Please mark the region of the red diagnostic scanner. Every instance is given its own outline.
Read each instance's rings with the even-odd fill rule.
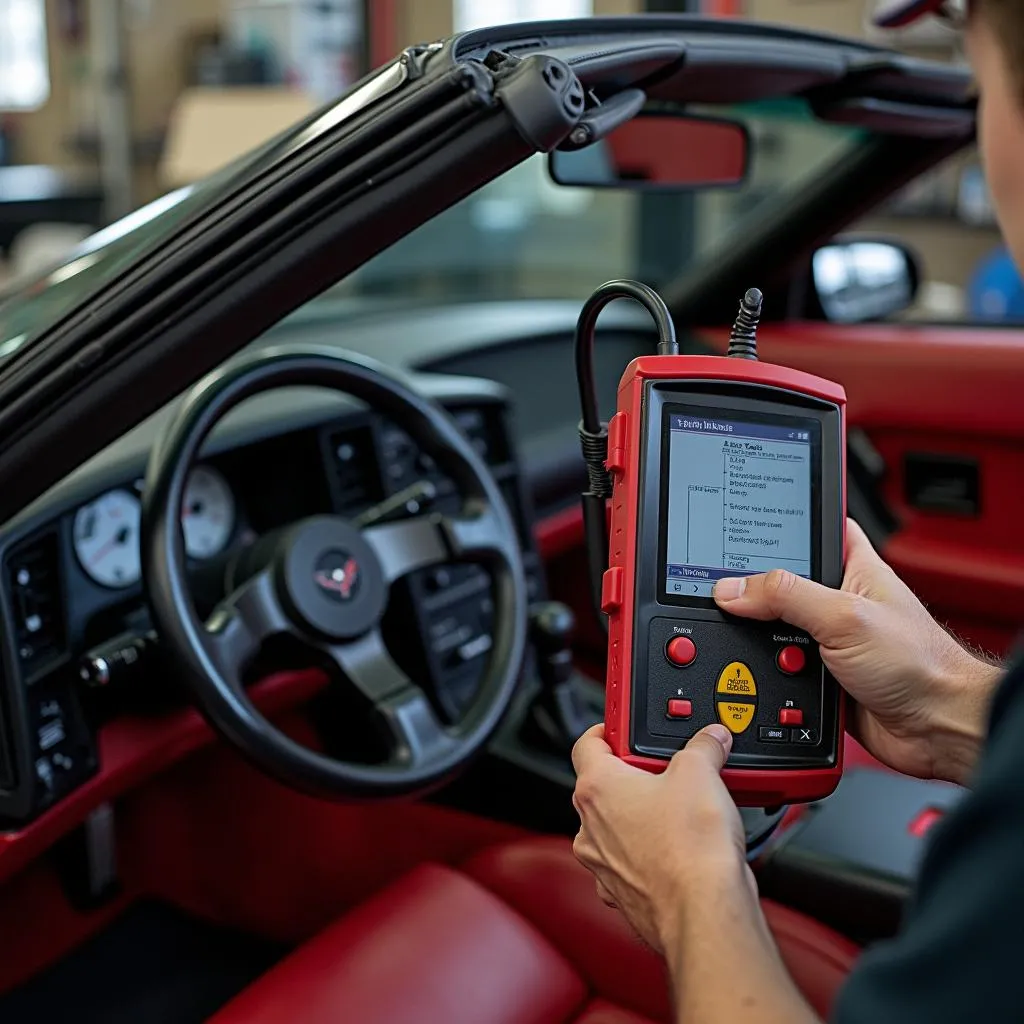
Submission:
[[[835,588],[841,584],[845,533],[845,393],[838,384],[798,371],[757,361],[755,335],[761,297],[754,289],[746,296],[730,348],[732,356],[661,354],[636,358],[626,369],[618,390],[618,410],[607,426],[606,469],[611,492],[608,559],[601,579],[600,604],[608,619],[606,739],[616,753],[631,764],[657,772],[702,727],[719,721],[733,733],[733,749],[722,777],[739,805],[770,806],[823,798],[835,789],[843,772],[844,700],[839,686],[825,668],[812,637],[784,623],[740,619],[721,612],[711,597],[715,581],[783,568]],[[672,335],[658,350],[673,351]],[[588,534],[595,520],[592,503]]]

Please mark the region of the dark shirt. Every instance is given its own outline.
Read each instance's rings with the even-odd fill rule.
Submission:
[[[972,782],[972,791],[946,819],[934,828],[931,844],[923,860],[917,888],[900,935],[865,952],[841,993],[834,1015],[835,1024],[932,1024],[1024,1021],[1024,661],[1018,658],[1000,687],[994,701],[987,745]]]

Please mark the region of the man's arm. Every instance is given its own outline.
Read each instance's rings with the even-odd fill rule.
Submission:
[[[670,924],[666,932],[665,953],[672,981],[677,1024],[817,1024],[818,1018],[797,989],[782,962],[759,905],[753,880],[745,862],[713,865],[689,876],[691,881],[678,900],[674,926]]]
[[[577,857],[595,874],[598,894],[605,902],[618,908],[647,943],[667,957],[680,1021],[710,1024],[809,1024],[816,1018],[795,988],[777,952],[758,903],[754,879],[747,864],[743,828],[735,806],[719,775],[732,744],[732,733],[717,723],[700,731],[658,776],[620,761],[604,741],[602,726],[589,730],[577,743],[572,755],[580,778],[573,798],[582,822],[574,847]]]

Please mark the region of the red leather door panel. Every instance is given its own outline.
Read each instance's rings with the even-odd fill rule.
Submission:
[[[847,389],[849,426],[863,428],[887,466],[881,482],[882,495],[900,523],[882,554],[937,616],[965,639],[1002,654],[1024,622],[1024,526],[1021,515],[1024,498],[1024,331],[903,325],[837,326],[810,324],[762,327],[759,337],[760,358],[836,380]],[[978,461],[980,510],[977,515],[957,515],[911,508],[906,499],[904,459],[909,452],[970,457]],[[711,339],[717,349],[724,344],[724,334]]]

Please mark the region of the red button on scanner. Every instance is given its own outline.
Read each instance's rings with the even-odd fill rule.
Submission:
[[[676,636],[667,643],[666,654],[669,660],[675,665],[685,667],[693,662],[697,653],[695,645],[692,640],[685,636]]]
[[[803,724],[803,714],[801,709],[793,708],[784,708],[779,711],[778,721],[780,725],[789,726],[798,726]]]
[[[692,714],[692,704],[690,700],[680,699],[669,699],[667,707],[668,716],[672,718],[690,718]]]
[[[778,667],[784,674],[795,675],[802,671],[806,664],[806,655],[804,650],[796,645],[787,645],[780,650],[776,658]]]

